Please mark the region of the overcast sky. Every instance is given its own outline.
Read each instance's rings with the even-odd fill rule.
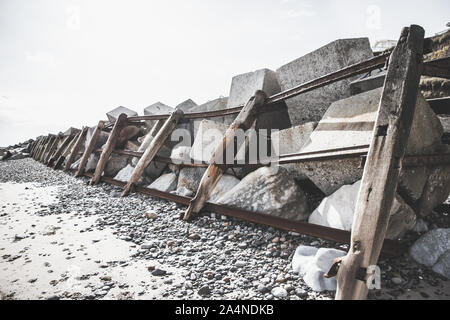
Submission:
[[[189,98],[199,104],[228,94],[232,76],[262,68],[274,69],[335,39],[355,37],[369,37],[371,42],[382,39],[397,39],[402,27],[414,23],[424,26],[427,37],[445,29],[445,24],[450,21],[450,0],[406,1],[322,0],[318,1],[296,0],[260,0],[256,1],[232,0],[162,0],[156,1],[122,0],[0,0],[0,146],[5,146],[44,134],[62,132],[70,126],[95,125],[110,110],[121,105],[131,108],[142,114],[143,108],[157,101],[173,106]]]

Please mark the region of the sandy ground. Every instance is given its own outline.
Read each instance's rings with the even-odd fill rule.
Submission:
[[[1,219],[0,228],[0,254],[3,258],[0,262],[0,290],[4,295],[17,299],[44,299],[58,296],[73,297],[91,294],[93,287],[101,294],[96,298],[111,299],[134,298],[150,299],[161,297],[162,282],[169,280],[148,276],[147,266],[158,264],[153,261],[136,261],[130,258],[137,250],[136,245],[116,238],[111,229],[97,230],[90,229],[96,217],[81,218],[73,214],[42,216],[33,215],[36,211],[55,202],[55,195],[61,187],[54,186],[42,187],[33,183],[0,183],[0,194]],[[164,266],[165,270],[174,273],[170,278],[174,284],[181,283],[181,278],[177,270],[173,270],[168,266]],[[102,289],[109,292],[103,296]]]

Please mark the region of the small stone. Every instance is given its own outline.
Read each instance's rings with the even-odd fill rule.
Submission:
[[[237,262],[236,260],[235,266],[238,267],[243,267],[247,265],[247,263],[245,261],[239,260]]]
[[[287,297],[288,293],[287,292],[284,288],[278,287],[272,289],[271,294],[275,297],[281,298],[286,297]]]
[[[390,280],[395,284],[398,285],[402,284],[402,278],[398,277],[394,277]]]
[[[157,268],[153,265],[151,265],[147,267],[148,271],[152,272],[153,271]]]
[[[60,300],[60,297],[56,295],[55,295],[48,297],[47,300]]]
[[[267,292],[268,290],[268,288],[262,284],[259,284],[257,288],[258,292],[263,293]]]
[[[199,234],[195,233],[194,233],[190,235],[189,236],[188,238],[192,240],[199,240],[201,238]]]

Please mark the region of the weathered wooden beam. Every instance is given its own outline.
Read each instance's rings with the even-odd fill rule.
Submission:
[[[367,298],[368,288],[365,282],[357,279],[357,274],[377,264],[381,249],[385,236],[390,216],[390,211],[395,195],[402,163],[408,140],[414,114],[422,66],[423,53],[424,31],[420,26],[414,25],[403,29],[398,43],[391,56],[378,112],[377,118],[357,201],[352,229],[350,250],[342,260],[338,271],[336,299],[344,300],[353,299],[358,300]]]
[[[68,156],[65,164],[64,171],[69,171],[70,167],[74,161],[75,157],[78,153],[83,143],[85,142],[87,134],[89,128],[85,126],[82,130]]]
[[[441,78],[450,79],[450,57],[445,57],[447,58],[444,58],[433,60],[426,62],[423,66],[422,75],[433,77],[437,77]]]
[[[94,175],[90,181],[90,185],[94,185],[98,183],[100,179],[108,160],[111,155],[112,151],[115,147],[121,130],[124,128],[127,123],[127,114],[122,113],[116,121],[103,150],[98,162],[96,168]]]
[[[151,142],[158,133],[166,121],[164,120],[157,120],[149,132],[144,138],[144,139],[139,147],[137,152],[139,152],[143,153],[147,149]],[[133,157],[132,161],[133,165],[137,165],[137,164],[139,160]]]
[[[133,172],[122,193],[122,197],[123,197],[129,194],[135,186],[136,183],[142,175],[143,172],[153,159],[154,158],[169,136],[177,126],[179,120],[182,119],[184,113],[180,110],[175,110],[165,122],[158,132],[150,142],[142,155],[133,171]],[[147,136],[146,139],[151,137],[152,130]],[[153,127],[157,130],[158,123]]]
[[[67,146],[57,160],[54,166],[54,169],[59,169],[61,165],[62,165],[64,161],[70,153],[74,145],[78,139],[78,138],[81,134],[81,132],[80,132],[76,134],[75,134],[68,145]]]
[[[66,148],[67,146],[73,138],[74,137],[70,135],[66,137],[65,137],[60,145],[50,159],[47,164],[47,166],[52,167],[55,162]]]
[[[30,153],[30,157],[33,158],[37,145],[38,146],[41,139],[36,139],[33,143]]]
[[[35,160],[39,161],[42,154],[43,153],[47,143],[48,143],[48,142],[50,138],[50,136],[48,136],[44,138],[41,144],[37,154],[36,155]]]
[[[97,142],[99,137],[102,130],[105,125],[105,121],[99,121],[99,122],[93,133],[90,141],[84,152],[77,170],[75,177],[79,177],[83,175],[84,174],[86,165],[89,158],[95,148]]]
[[[184,220],[188,220],[192,214],[200,212],[215,187],[227,169],[226,158],[227,148],[234,148],[234,138],[238,129],[248,130],[256,121],[257,107],[263,105],[268,96],[262,91],[258,90],[241,111],[227,130],[224,136],[222,143],[219,144],[211,158],[209,165],[200,182],[196,195],[191,201],[189,206],[183,217]]]

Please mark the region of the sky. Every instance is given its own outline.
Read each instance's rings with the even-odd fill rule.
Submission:
[[[100,119],[106,119],[105,113],[119,106],[125,106],[142,114],[145,107],[159,101],[173,107],[189,98],[200,104],[228,94],[232,76],[267,67],[273,70],[336,39],[359,37],[368,37],[372,44],[378,40],[398,38],[402,27],[412,24],[420,24],[429,36],[446,29],[445,24],[450,21],[450,1],[430,0],[426,1],[304,0],[154,0],[0,0],[0,146],[6,146],[45,134],[64,131],[71,126],[80,128],[84,125],[94,126]]]

